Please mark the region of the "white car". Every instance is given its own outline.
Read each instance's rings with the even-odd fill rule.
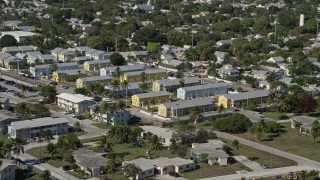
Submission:
[[[71,114],[71,111],[66,111],[65,110],[64,115]]]

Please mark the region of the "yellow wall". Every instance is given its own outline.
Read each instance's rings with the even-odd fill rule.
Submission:
[[[219,96],[218,99],[218,106],[220,106],[221,104],[225,107],[223,108],[230,108],[231,104],[230,106],[230,100],[229,100],[224,96]]]
[[[170,110],[167,108],[162,104],[158,106],[158,115],[166,118],[169,117],[171,116],[169,114],[171,110]]]
[[[92,64],[89,64],[87,60],[85,63],[84,61],[84,69],[87,71],[100,71],[100,67],[101,68],[105,67],[109,65],[109,63]]]
[[[86,75],[84,74],[68,75],[64,75],[62,76],[57,73],[58,72],[53,72],[53,73],[52,77],[53,81],[58,82],[73,82],[77,80],[79,78],[86,77]]]
[[[144,106],[144,108],[148,106],[149,106],[149,101],[152,99],[154,99],[155,104],[158,104],[168,102],[170,99],[170,95],[160,96],[155,96],[151,98],[146,98],[140,99],[137,95],[133,95],[131,99],[132,101],[132,105],[137,107],[141,107],[143,102],[145,103]]]
[[[122,81],[126,80],[130,83],[137,82],[141,82],[142,80],[141,81],[141,76],[140,74],[136,75],[127,76],[129,75],[126,74],[122,74],[120,78],[120,82],[124,82]],[[167,77],[167,73],[165,72],[162,72],[158,73],[146,74],[146,79],[149,80],[159,80],[166,79]]]
[[[157,82],[153,82],[152,89],[152,90],[156,92],[161,91],[161,85]]]

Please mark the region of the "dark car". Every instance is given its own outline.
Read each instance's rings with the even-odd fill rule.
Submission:
[[[12,85],[17,84],[13,81],[9,80],[5,80],[4,83],[7,84]]]
[[[65,171],[71,170],[70,166],[69,165],[65,165],[61,168]]]
[[[289,119],[289,117],[285,115],[283,115],[279,117],[279,120],[285,120]]]
[[[75,117],[79,120],[81,120],[85,119],[83,115],[78,115]]]
[[[2,78],[1,79],[0,77],[0,82],[2,82],[6,80]]]
[[[49,85],[58,85],[58,83],[56,82],[50,82]]]
[[[94,101],[101,101],[103,99],[101,97],[97,96],[95,96],[94,99]]]
[[[239,112],[241,110],[238,109],[234,109],[233,112]]]

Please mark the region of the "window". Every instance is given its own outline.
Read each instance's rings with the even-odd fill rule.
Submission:
[[[145,175],[145,172],[142,172],[141,175]]]
[[[152,170],[149,170],[149,173],[152,173]]]
[[[168,168],[163,168],[163,171],[166,171],[167,169]]]
[[[187,165],[186,168],[189,168],[191,166]]]

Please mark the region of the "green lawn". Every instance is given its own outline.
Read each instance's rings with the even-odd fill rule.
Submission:
[[[51,110],[58,112],[60,112],[64,111],[64,110],[55,104],[45,104],[45,106]]]
[[[2,135],[0,135],[0,141],[5,141],[3,142],[9,141],[8,136],[9,135],[4,134]]]
[[[266,140],[259,143],[294,154],[307,158],[317,161],[320,161],[320,151],[317,150],[320,149],[320,143],[319,141],[315,142],[314,141],[312,137],[308,136],[304,136],[300,134],[298,129],[293,129],[290,127],[290,123],[282,123],[284,132],[279,135],[279,136],[274,138],[273,140],[268,137],[268,134],[265,134],[264,137],[270,140]],[[245,133],[241,134],[235,134],[235,135],[252,141],[259,142],[254,136],[253,134],[248,133]]]
[[[110,129],[112,126],[102,122],[97,122],[99,123],[93,123],[92,125],[97,127],[101,129]]]
[[[67,173],[79,179],[88,179],[88,177],[84,177],[73,171],[67,171]]]
[[[271,119],[278,120],[279,120],[279,117],[286,114],[287,113],[279,112],[263,112],[262,114],[266,117]]]
[[[235,163],[227,166],[211,165],[213,166],[206,164],[202,163],[201,168],[199,168],[196,170],[191,171],[183,173],[183,178],[189,179],[192,180],[203,178],[219,176],[227,175],[236,173],[236,171],[246,170],[247,171],[251,171],[250,169],[240,163],[236,163],[238,162]]]
[[[241,144],[238,151],[235,147],[232,147],[232,142],[230,141],[226,141],[228,146],[232,148],[233,150],[233,154],[236,155],[243,155],[252,160],[255,161],[260,164],[264,164],[271,168],[276,168],[281,167],[292,166],[297,164],[296,162],[289,159],[288,159],[263,151],[257,149]]]
[[[46,153],[45,146],[43,146],[39,147],[31,148],[25,152],[39,159],[41,158],[47,163],[53,166],[58,168],[63,166],[65,165],[69,165],[69,163],[61,160],[61,156],[60,156],[57,154],[55,155],[53,159]]]

